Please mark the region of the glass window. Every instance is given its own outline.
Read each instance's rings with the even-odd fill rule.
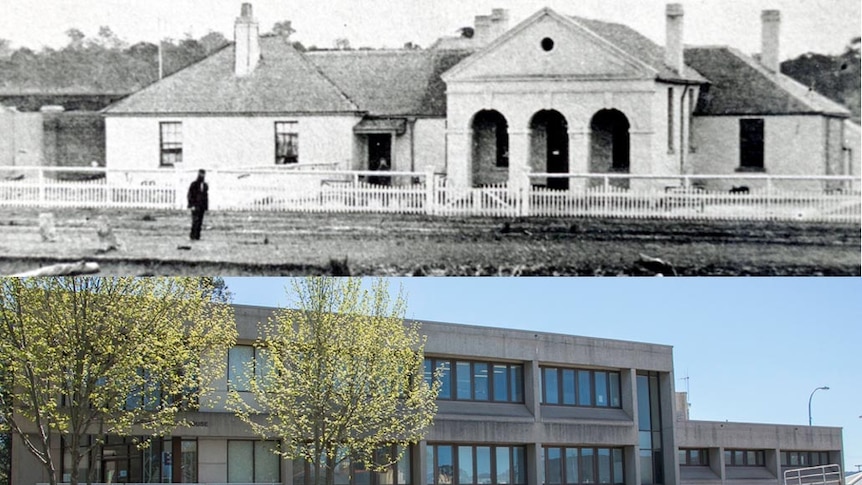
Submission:
[[[512,447],[512,454],[513,484],[527,484],[526,475],[526,451],[524,447]]]
[[[575,371],[571,369],[563,369],[562,372],[563,396],[562,403],[568,405],[575,405]]]
[[[580,450],[581,454],[581,458],[580,462],[581,474],[582,479],[581,483],[595,483],[594,458],[593,460],[594,452],[593,448],[583,448]]]
[[[613,471],[613,480],[615,484],[620,484],[624,483],[623,460],[623,450],[618,448],[612,449]]]
[[[469,400],[472,398],[471,393],[471,366],[469,362],[462,362],[460,361],[456,363],[456,372],[457,388],[456,386],[457,399],[462,400]]]
[[[493,377],[494,399],[496,401],[509,401],[508,386],[509,379],[508,376],[508,371],[509,367],[506,365],[501,365],[497,364],[493,366]]]
[[[673,88],[668,88],[667,95],[667,139],[668,153],[674,153],[674,101]]]
[[[437,468],[437,484],[444,485],[453,483],[454,473],[452,450],[453,446],[437,446],[437,457],[438,461]]]
[[[410,449],[402,449],[401,457],[397,464],[397,476],[398,484],[409,485],[412,483],[412,471]]]
[[[550,404],[558,404],[559,402],[557,375],[557,369],[553,368],[544,368],[544,377],[545,403]]]
[[[609,381],[610,407],[621,407],[620,394],[620,374],[617,372],[609,372]]]
[[[489,387],[488,364],[484,363],[473,363],[474,375],[474,400],[487,401],[489,398]]]
[[[610,449],[606,448],[597,448],[598,462],[598,479],[600,484],[611,484],[611,458]]]
[[[254,479],[254,441],[246,441],[228,440],[228,461],[227,465],[228,471],[228,483],[253,483]]]
[[[446,399],[451,399],[452,395],[451,382],[451,362],[447,361],[438,361],[436,366],[442,370],[441,381],[441,388],[438,397]]]
[[[470,484],[475,483],[473,480],[473,447],[467,446],[458,446],[458,475],[460,484]]]
[[[491,448],[487,446],[480,446],[476,448],[476,472],[475,479],[477,484],[489,484],[493,483],[493,476],[491,466]]]
[[[254,444],[254,483],[276,483],[280,482],[280,456],[275,453],[277,449],[277,443],[273,441],[256,441]]]
[[[510,474],[511,474],[510,459],[509,452],[510,454],[510,449],[505,447],[497,447],[496,452],[496,470],[497,484],[502,485],[506,485],[511,483]]]
[[[275,162],[277,165],[298,163],[298,141],[297,122],[294,121],[290,122],[275,122]]]
[[[552,448],[546,448],[547,457],[546,458],[545,483],[548,484],[562,484],[561,452],[561,448],[550,447]]]
[[[589,406],[592,404],[590,371],[584,370],[578,370],[578,404],[581,406]]]
[[[578,448],[567,448],[565,451],[565,469],[566,483],[579,483]]]
[[[607,372],[597,372],[594,373],[595,385],[595,402],[596,406],[607,407],[609,403],[608,400],[608,393]]]
[[[252,370],[254,358],[254,347],[247,345],[238,345],[233,347],[229,350],[228,363],[228,376],[229,386],[238,391],[249,391],[249,374]]]
[[[435,460],[435,446],[426,446],[426,464],[427,470],[425,483],[428,485],[432,485],[436,483],[435,476],[436,476],[435,471],[436,467]]]
[[[690,456],[690,464],[693,465],[700,465],[700,455],[698,450],[689,450],[688,452]]]
[[[160,122],[160,166],[174,166],[182,162],[182,122]]]
[[[641,483],[644,484],[650,484],[654,483],[653,468],[653,456],[651,450],[640,449]]]
[[[181,472],[183,483],[194,483],[198,482],[198,473],[197,442],[195,439],[189,440],[181,440],[181,458],[180,460]]]
[[[524,384],[523,373],[523,367],[520,365],[510,365],[510,372],[511,380],[510,385],[512,402],[524,402],[523,393]]]

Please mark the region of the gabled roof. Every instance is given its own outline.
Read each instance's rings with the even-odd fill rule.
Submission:
[[[577,23],[586,28],[628,54],[640,60],[656,70],[658,79],[668,81],[686,81],[702,83],[708,81],[697,70],[686,64],[682,73],[678,73],[676,70],[665,64],[664,57],[664,48],[656,44],[648,38],[626,25],[578,17],[570,17]]]
[[[319,113],[356,112],[362,110],[355,104],[313,64],[281,37],[262,37],[260,41],[262,57],[256,69],[249,76],[237,77],[234,73],[234,45],[229,45],[211,56],[152,85],[107,108],[107,114],[136,114],[157,113],[161,114],[254,113]]]
[[[446,116],[445,85],[439,75],[471,53],[467,51],[410,50],[370,50],[366,51],[312,51],[305,54],[308,60],[315,65],[331,80],[362,110],[374,116],[414,115],[423,116]]]
[[[712,84],[702,93],[695,113],[701,115],[776,115],[799,114],[822,114],[847,117],[851,114],[846,108],[811,90],[787,76],[769,71],[752,58],[731,47],[721,46],[717,47],[691,47],[685,49],[685,61],[707,77]]]

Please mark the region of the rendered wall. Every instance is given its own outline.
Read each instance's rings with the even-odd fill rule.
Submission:
[[[2,109],[0,113],[0,166],[37,166],[43,164],[43,117],[42,113],[20,112]]]

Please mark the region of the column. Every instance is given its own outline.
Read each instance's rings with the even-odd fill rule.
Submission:
[[[569,173],[589,173],[590,144],[590,131],[588,127],[570,127],[569,136]],[[586,189],[589,185],[588,179],[570,179],[570,190]]]
[[[632,417],[633,424],[632,433],[634,444],[633,446],[626,447],[624,455],[625,481],[625,485],[640,485],[641,481],[640,463],[639,452],[640,454],[638,431],[638,421],[637,388],[636,369],[621,369],[621,398],[624,411]]]
[[[542,479],[544,472],[544,463],[542,459],[542,447],[541,443],[531,443],[526,446],[527,476],[527,485],[542,485],[543,481]]]
[[[652,132],[646,131],[638,131],[632,130],[630,133],[630,150],[629,159],[630,173],[635,174],[656,174],[653,157],[652,136]],[[630,188],[636,190],[656,185],[664,187],[666,181],[656,180],[658,181],[640,179],[631,181]]]
[[[472,130],[458,130],[450,129],[446,131],[447,161],[447,177],[450,184],[462,187],[470,187],[472,184],[471,150]]]

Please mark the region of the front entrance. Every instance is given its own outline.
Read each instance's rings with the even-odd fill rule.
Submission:
[[[604,109],[599,111],[593,116],[590,126],[591,131],[590,154],[590,173],[630,173],[630,137],[629,132],[630,124],[626,116],[620,111],[613,109]],[[629,188],[629,180],[625,178],[610,179],[610,185],[620,188]],[[598,186],[604,183],[601,179],[592,179],[591,186]]]
[[[567,121],[562,114],[554,110],[543,110],[536,113],[533,117],[530,124],[531,134],[531,166],[533,170],[564,174],[569,172],[568,138]],[[553,189],[567,190],[569,186],[569,178],[558,177],[560,178],[548,178],[547,187]]]
[[[368,169],[372,171],[390,171],[392,166],[391,149],[392,134],[387,133],[385,134],[368,134]],[[381,185],[391,185],[391,177],[387,176],[368,177],[369,183]]]

